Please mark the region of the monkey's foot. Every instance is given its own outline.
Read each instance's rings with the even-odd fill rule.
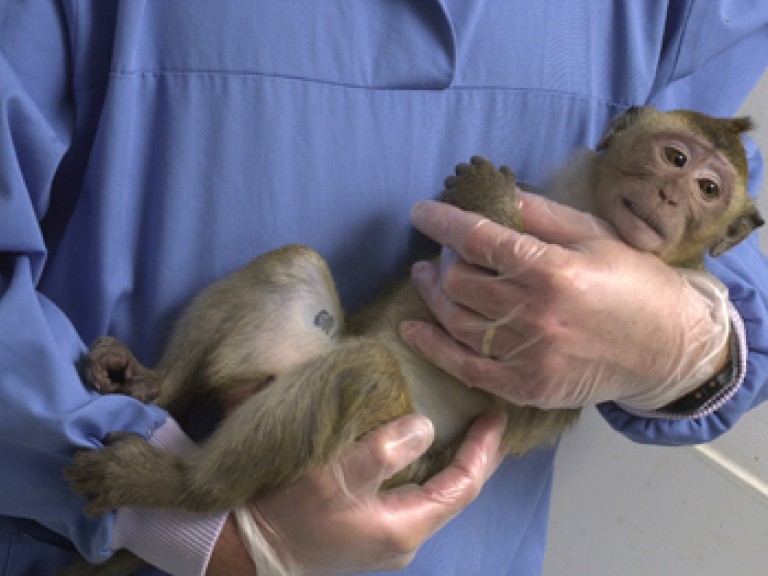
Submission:
[[[180,492],[182,479],[183,460],[172,454],[154,447],[139,435],[128,433],[112,433],[104,441],[110,443],[99,450],[85,450],[77,453],[73,464],[65,469],[64,474],[74,492],[89,500],[84,511],[91,515],[100,515],[113,508],[128,507],[151,507],[168,506]]]
[[[138,362],[127,345],[112,337],[102,337],[93,343],[86,358],[85,365],[85,374],[87,382],[95,389],[104,394],[111,393],[118,393],[131,396],[145,403],[153,401],[160,394],[160,380],[153,372]]]
[[[505,166],[498,169],[488,160],[478,156],[473,156],[470,164],[458,164],[455,169],[456,175],[446,178],[442,200],[464,210],[480,214],[502,225],[522,231],[522,222],[516,200],[516,178],[512,170]]]

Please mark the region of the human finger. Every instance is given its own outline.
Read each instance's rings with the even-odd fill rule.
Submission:
[[[435,316],[439,323],[456,340],[485,356],[490,356],[492,340],[506,343],[504,349],[513,348],[526,335],[516,332],[516,324],[512,321],[524,310],[524,304],[519,304],[510,308],[509,293],[515,289],[502,290],[504,294],[496,295],[494,288],[500,286],[499,278],[480,274],[476,293],[462,285],[458,295],[466,297],[457,304],[453,294],[442,288],[435,264],[427,262],[414,264],[413,279],[422,299]],[[493,282],[495,286],[481,286],[485,282]],[[495,335],[489,340],[490,330]],[[460,304],[470,304],[469,308]]]
[[[517,317],[525,306],[525,301],[530,298],[529,291],[524,288],[527,280],[510,275],[501,275],[467,263],[458,257],[450,258],[455,253],[445,248],[440,261],[439,285],[446,297],[455,304],[477,313],[481,316],[502,325]],[[419,288],[429,286],[429,278],[427,271],[414,267],[414,280]],[[481,328],[485,330],[488,324],[484,322]]]
[[[489,411],[473,423],[452,462],[442,471],[420,486],[411,485],[382,494],[382,505],[405,526],[409,526],[409,537],[413,538],[414,548],[439,529],[475,499],[488,479],[497,468],[503,458],[501,443],[507,420],[504,411]]]
[[[418,414],[410,414],[384,424],[360,439],[344,452],[339,459],[331,465],[335,479],[341,484],[350,495],[377,492],[383,481],[389,478],[422,455],[431,444],[434,438],[434,428],[430,420]]]
[[[454,338],[467,344],[471,344],[484,329],[489,319],[480,316],[476,313],[462,307],[449,298],[440,285],[440,278],[435,264],[431,262],[417,262],[412,269],[412,277],[422,299],[441,324],[449,330]]]
[[[519,207],[526,232],[535,236],[541,240],[563,246],[573,245],[591,239],[608,236],[616,236],[615,232],[607,223],[588,212],[584,212],[563,204],[555,202],[537,194],[519,191]]]
[[[547,270],[557,266],[563,260],[571,257],[561,247],[544,242],[529,234],[524,234],[497,224],[477,214],[464,211],[444,203],[429,201],[416,203],[411,212],[411,219],[414,226],[428,237],[446,247],[453,249],[467,262],[496,272],[504,276],[513,277],[529,272],[532,265],[536,263],[540,264],[539,270]]]
[[[442,245],[454,249],[465,261],[493,270],[498,270],[498,250],[505,251],[504,245],[513,242],[519,236],[516,232],[501,226],[475,213],[463,211],[445,203],[430,201],[416,203],[411,212],[411,219],[414,226],[428,237]],[[511,238],[507,236],[508,232],[513,234]]]
[[[426,322],[408,320],[400,324],[400,334],[404,341],[418,353],[446,372],[470,386],[486,390],[497,395],[495,383],[504,382],[506,386],[512,387],[512,382],[516,382],[514,371],[510,374],[511,361],[500,362],[490,356],[494,349],[489,350],[489,355],[485,356],[476,352],[471,348],[456,341],[447,332],[436,326]],[[491,342],[488,346],[497,346]],[[523,342],[520,347],[528,345]],[[482,333],[480,344],[482,348]]]

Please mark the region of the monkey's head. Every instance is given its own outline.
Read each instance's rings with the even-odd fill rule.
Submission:
[[[638,249],[656,254],[671,265],[699,268],[705,253],[718,256],[745,238],[750,232],[764,223],[753,202],[746,194],[747,159],[740,135],[753,127],[749,118],[715,118],[692,111],[682,110],[664,113],[649,107],[633,108],[612,122],[597,148],[594,191],[597,213],[614,226],[624,241]]]

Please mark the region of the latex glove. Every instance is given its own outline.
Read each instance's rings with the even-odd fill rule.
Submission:
[[[430,422],[422,416],[407,416],[387,424],[358,441],[335,462],[288,487],[256,501],[245,511],[238,511],[240,524],[248,540],[259,576],[340,574],[402,568],[412,560],[421,544],[474,499],[487,479],[500,463],[499,443],[507,420],[501,413],[490,413],[479,419],[471,428],[451,465],[422,486],[410,485],[387,491],[379,491],[382,482],[423,453],[432,442],[434,432]],[[210,568],[208,574],[228,573]]]
[[[655,410],[696,388],[725,364],[730,326],[726,288],[709,274],[670,268],[653,255],[641,253],[623,243],[605,221],[531,194],[520,194],[520,207],[528,234],[521,234],[443,203],[427,202],[414,206],[411,220],[417,229],[459,255],[460,259],[444,251],[442,264],[418,263],[412,271],[420,293],[447,332],[426,323],[407,322],[400,328],[403,338],[434,363],[467,383],[518,404],[549,408],[577,407],[612,400],[636,410]]]

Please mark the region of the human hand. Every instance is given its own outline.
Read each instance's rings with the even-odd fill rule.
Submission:
[[[313,575],[398,569],[408,564],[425,541],[473,500],[501,460],[499,444],[506,423],[504,415],[494,412],[481,417],[470,429],[454,460],[448,467],[421,486],[409,485],[381,492],[381,484],[424,452],[432,442],[434,433],[430,422],[421,416],[407,416],[387,424],[367,435],[342,454],[339,459],[292,485],[256,500],[246,509],[250,516],[243,517],[243,510],[237,512],[244,532],[255,530],[250,539],[252,552],[259,576],[271,576],[276,574]],[[230,573],[227,563],[237,558],[215,551],[208,572],[209,576]]]
[[[503,228],[479,216],[442,203],[426,202],[415,205],[411,217],[415,227],[445,247],[440,265],[422,262],[414,266],[413,276],[423,298],[444,328],[409,320],[400,329],[405,340],[428,359],[471,386],[481,388],[514,403],[545,408],[570,408],[612,400],[638,410],[654,410],[695,389],[725,363],[730,324],[727,306],[727,290],[707,273],[670,268],[653,255],[641,253],[623,243],[607,222],[532,194],[520,193],[520,207],[527,234]]]

